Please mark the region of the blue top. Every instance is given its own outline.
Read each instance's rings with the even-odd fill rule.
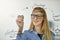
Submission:
[[[16,40],[41,40],[40,38],[34,30],[25,30],[23,34],[19,35],[17,35]],[[52,35],[52,40],[55,40],[55,34],[52,32],[51,31]],[[44,40],[44,36],[43,34],[42,39],[43,40]]]

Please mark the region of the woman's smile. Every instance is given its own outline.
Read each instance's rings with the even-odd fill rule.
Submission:
[[[32,22],[37,23],[39,21],[34,21]]]

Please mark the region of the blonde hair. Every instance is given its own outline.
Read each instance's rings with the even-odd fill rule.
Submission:
[[[45,10],[43,8],[39,7],[36,7],[34,8],[32,13],[37,10],[37,12],[41,12],[44,16],[43,15],[44,19],[42,24],[42,28],[41,29],[44,35],[44,40],[52,40],[51,34],[48,24],[47,16]],[[33,29],[34,28],[34,24],[31,22],[29,30]]]

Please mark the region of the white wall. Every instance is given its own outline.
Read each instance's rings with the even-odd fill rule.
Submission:
[[[15,39],[15,36],[16,36],[18,30],[18,27],[16,23],[16,18],[17,18],[17,15],[21,15],[21,14],[24,15],[24,17],[25,19],[24,19],[24,22],[25,24],[24,24],[24,30],[27,30],[29,28],[30,21],[31,21],[30,14],[31,14],[33,8],[37,6],[43,7],[46,11],[48,18],[49,21],[53,22],[54,25],[52,25],[53,27],[52,27],[52,30],[54,28],[54,32],[56,30],[56,31],[59,32],[57,31],[58,29],[57,28],[60,28],[60,25],[59,24],[60,24],[60,5],[59,4],[60,4],[60,0],[0,0],[0,40],[12,40],[12,39]],[[57,30],[56,30],[57,29]]]

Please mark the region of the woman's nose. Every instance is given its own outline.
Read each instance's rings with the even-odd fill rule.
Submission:
[[[38,17],[33,18],[36,20],[37,18]]]

